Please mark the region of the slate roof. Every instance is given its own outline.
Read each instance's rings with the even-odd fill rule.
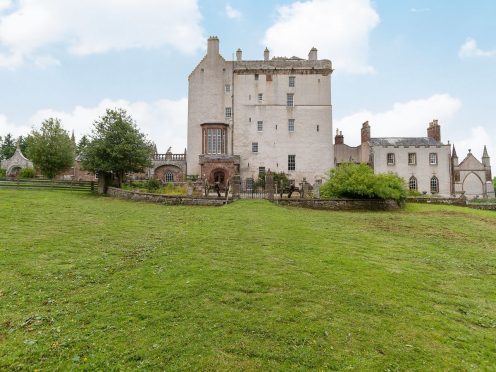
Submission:
[[[369,142],[371,146],[432,146],[443,145],[442,143],[428,137],[382,137],[378,138],[371,138]]]

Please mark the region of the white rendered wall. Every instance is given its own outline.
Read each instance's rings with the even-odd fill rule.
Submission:
[[[451,192],[450,158],[451,150],[450,145],[444,145],[440,146],[419,146],[399,147],[389,146],[385,147],[381,146],[372,146],[374,161],[374,170],[375,174],[392,172],[405,179],[407,185],[411,176],[415,176],[417,180],[418,192],[426,192],[430,195],[430,181],[433,176],[437,177],[439,181],[439,194],[443,196],[450,196]],[[437,153],[438,157],[438,165],[429,165],[429,153]],[[408,153],[416,153],[417,165],[408,165]],[[395,153],[395,165],[387,165],[387,153]]]
[[[317,179],[321,179],[333,165],[332,125],[330,75],[325,76],[318,74],[272,74],[272,81],[267,81],[264,74],[259,74],[259,80],[255,80],[254,74],[236,74],[234,80],[234,153],[241,155],[241,177],[245,179],[250,177],[257,178],[259,166],[274,172],[285,172],[298,182],[305,178],[312,183]],[[296,155],[296,171],[288,171],[288,155]],[[294,107],[287,107],[287,93],[294,93]],[[295,128],[293,133],[288,131],[288,119],[295,119]],[[289,76],[295,76],[295,87],[289,87]],[[258,142],[258,153],[252,153],[252,142]],[[258,121],[263,121],[263,130],[258,132]],[[257,101],[259,92],[263,94],[262,102]]]

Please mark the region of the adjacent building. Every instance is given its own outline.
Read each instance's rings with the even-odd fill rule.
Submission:
[[[238,50],[234,61],[225,60],[219,53],[219,41],[216,36],[208,39],[207,54],[189,76],[187,160],[188,174],[198,176],[209,181],[224,184],[236,173],[244,180],[256,178],[269,169],[273,172],[286,172],[293,180],[300,181],[304,178],[310,182],[322,179],[333,164],[331,86],[332,61],[318,59],[317,49],[311,48],[307,59],[278,57],[270,58],[269,51],[264,50],[264,60],[243,60],[242,51]]]
[[[335,153],[334,166],[348,162],[369,164],[376,174],[392,172],[405,179],[408,189],[425,194],[437,194],[443,196],[459,196],[463,193],[467,198],[482,197],[494,197],[494,190],[492,184],[490,160],[486,148],[481,163],[471,153],[459,164],[455,149],[449,144],[444,144],[441,140],[441,128],[437,120],[433,120],[427,127],[427,137],[371,137],[371,128],[368,122],[363,123],[361,130],[361,145],[354,147],[345,144],[343,133],[337,130],[335,138]]]

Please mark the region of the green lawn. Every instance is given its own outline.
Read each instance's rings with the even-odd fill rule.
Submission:
[[[172,369],[193,370],[326,369],[387,370],[494,369],[496,365],[496,213],[446,206],[410,205],[403,212],[344,213],[285,208],[259,201],[242,201],[223,207],[171,207],[117,200],[80,193],[0,190],[0,369],[59,370],[75,369],[96,370]]]

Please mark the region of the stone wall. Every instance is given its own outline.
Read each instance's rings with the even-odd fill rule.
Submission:
[[[409,197],[408,199],[407,197],[407,202],[417,203],[438,204],[453,205],[464,206],[468,205],[466,199],[462,198],[444,198],[438,197],[440,198],[413,197]]]
[[[273,202],[279,205],[286,206],[301,207],[306,208],[326,210],[345,211],[361,210],[376,211],[384,211],[397,210],[401,209],[401,205],[397,202],[393,200],[365,199],[278,199]]]
[[[221,206],[227,203],[231,203],[232,199],[227,201],[225,198],[205,198],[185,196],[172,196],[157,194],[128,191],[113,187],[109,187],[107,191],[107,195],[117,198],[138,201],[142,201],[168,205],[187,205],[210,206]]]

